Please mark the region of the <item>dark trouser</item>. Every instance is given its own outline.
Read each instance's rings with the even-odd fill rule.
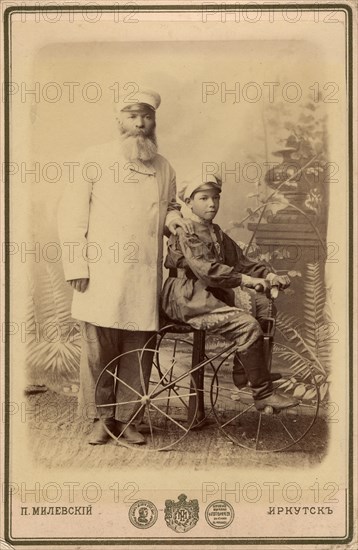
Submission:
[[[91,418],[101,417],[106,418],[115,417],[118,421],[127,422],[132,419],[141,406],[140,398],[147,390],[152,366],[153,352],[147,351],[141,355],[142,348],[155,333],[139,331],[126,331],[113,328],[101,327],[84,322],[80,373],[81,391],[79,404],[82,410],[82,415]],[[99,376],[106,365],[121,354],[126,354],[118,361],[113,361],[112,366],[107,369],[114,374],[106,373],[101,376],[100,382],[96,385]],[[153,349],[155,342],[154,336],[147,347]],[[145,408],[135,417],[135,421],[139,421]],[[132,350],[139,350],[138,353],[127,353]],[[102,407],[97,405],[107,405]],[[122,405],[118,403],[127,403]]]

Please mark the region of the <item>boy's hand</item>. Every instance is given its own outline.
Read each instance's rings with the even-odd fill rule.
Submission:
[[[290,282],[290,278],[286,275],[279,276],[279,275],[273,273],[269,273],[266,278],[266,281],[268,281],[271,287],[277,286],[280,290],[283,290],[290,286],[291,280]]]
[[[194,228],[193,221],[189,218],[184,218],[178,217],[173,220],[168,224],[168,228],[170,232],[175,236],[177,232],[177,228],[179,228],[183,229],[185,233],[192,234],[194,233]]]
[[[248,288],[252,288],[259,292],[263,292],[269,289],[270,287],[270,283],[266,280],[262,278],[258,278],[245,275],[242,275],[242,284]]]
[[[81,278],[77,279],[69,280],[68,283],[77,291],[83,293],[87,289],[89,281],[89,278]]]

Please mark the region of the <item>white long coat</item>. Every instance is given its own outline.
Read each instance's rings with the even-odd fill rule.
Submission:
[[[63,253],[62,257],[66,280],[89,277],[89,285],[84,293],[74,291],[72,307],[72,314],[74,318],[105,327],[146,331],[158,329],[158,308],[162,279],[163,233],[165,225],[172,219],[180,216],[179,206],[176,202],[175,172],[164,157],[157,154],[151,163],[129,162],[122,156],[119,140],[88,149],[78,166],[78,172],[84,174],[67,185],[59,209],[59,230]]]

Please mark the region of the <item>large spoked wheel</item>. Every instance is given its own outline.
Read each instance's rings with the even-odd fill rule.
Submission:
[[[275,452],[289,449],[301,441],[313,426],[318,415],[320,398],[318,386],[314,374],[308,365],[295,372],[279,367],[282,377],[274,383],[274,389],[293,397],[298,398],[309,394],[309,402],[302,399],[297,406],[277,412],[268,407],[262,412],[256,409],[250,388],[237,389],[233,384],[231,370],[225,369],[222,362],[216,368],[211,387],[211,392],[214,415],[220,429],[231,442],[244,448],[258,452]],[[273,356],[273,366],[277,363],[275,350]]]
[[[192,368],[194,341],[187,332],[175,332],[179,328],[173,325],[158,332],[157,348],[158,352],[154,357],[153,364],[160,377],[165,369],[165,364],[175,363],[180,370]],[[194,429],[204,426],[207,422],[208,418],[212,411],[210,395],[211,389],[211,381],[215,371],[215,366],[212,360],[204,353],[200,359],[203,366],[200,373],[196,371],[197,375],[194,374],[198,399],[198,408],[195,420],[191,427]],[[192,401],[190,398],[188,403],[183,404],[187,409],[187,413],[190,418],[194,414]],[[213,396],[213,400],[215,403],[217,397]]]
[[[146,380],[144,364],[145,354],[153,354],[153,365],[159,364],[159,349],[146,349],[133,350],[120,355],[107,364],[98,379],[95,393],[96,405],[99,415],[108,407],[115,407],[116,419],[126,419],[118,428],[112,430],[106,429],[115,442],[122,446],[154,451],[167,450],[178,444],[188,433],[195,422],[198,408],[197,387],[187,365],[182,365],[176,359],[161,357],[160,361],[161,369],[152,368],[149,381]],[[129,359],[133,365],[137,365],[141,382],[141,392],[132,387],[121,373],[120,364]],[[125,432],[129,425],[135,425],[140,432],[146,437],[146,445],[139,446],[128,441]],[[100,404],[101,386],[111,384],[115,399],[113,403]],[[191,417],[188,416],[189,400],[192,413]]]

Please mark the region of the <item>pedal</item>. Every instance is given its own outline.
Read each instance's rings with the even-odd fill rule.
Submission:
[[[278,414],[280,411],[276,409],[276,411],[272,406],[268,405],[267,406],[266,405],[261,413],[269,416],[275,415],[273,414]]]

